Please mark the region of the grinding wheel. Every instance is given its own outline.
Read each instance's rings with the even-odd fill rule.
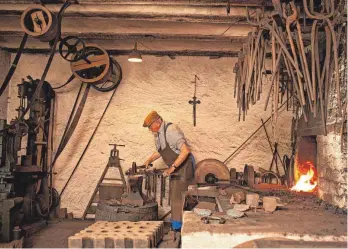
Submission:
[[[230,180],[230,176],[229,171],[226,165],[222,162],[218,160],[214,159],[205,159],[201,161],[196,165],[195,174],[195,179],[197,183],[212,183],[208,181],[206,180],[211,176],[219,181],[228,181]]]

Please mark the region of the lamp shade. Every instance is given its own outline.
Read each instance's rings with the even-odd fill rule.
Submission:
[[[128,61],[133,62],[142,62],[142,58],[140,53],[137,49],[137,44],[136,42],[133,50],[129,56],[128,59]]]
[[[137,50],[133,50],[129,56],[128,59],[128,61],[133,62],[142,62],[142,57],[139,51]]]

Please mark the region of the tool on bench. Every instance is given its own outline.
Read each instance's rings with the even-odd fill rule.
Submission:
[[[221,217],[207,216],[206,217],[202,217],[201,220],[204,224],[209,224],[211,220],[212,221],[218,221],[219,224],[224,224],[226,221],[226,219]]]

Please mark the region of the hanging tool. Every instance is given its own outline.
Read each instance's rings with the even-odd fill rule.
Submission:
[[[189,102],[188,103],[193,105],[193,121],[195,127],[196,125],[196,105],[201,103],[201,101],[199,100],[197,100],[196,93],[197,79],[200,80],[198,76],[196,75],[195,74],[195,78],[193,82],[191,82],[195,84],[193,100],[189,100]]]
[[[285,165],[284,167],[284,162],[282,161],[280,156],[277,150],[273,150],[273,149],[268,133],[264,122],[263,119],[261,119],[262,125],[265,131],[265,132],[267,139],[268,142],[272,152],[272,154],[273,156],[275,152],[277,156],[283,167],[285,175],[286,173],[287,175],[287,171]]]
[[[274,145],[274,151],[272,156],[272,160],[270,166],[269,171],[274,172],[272,171],[273,165],[273,163],[275,163],[276,173],[279,178],[280,176],[280,171],[279,173],[278,163],[277,156],[278,152],[277,148],[278,144],[276,142]],[[285,168],[284,169],[285,171]]]

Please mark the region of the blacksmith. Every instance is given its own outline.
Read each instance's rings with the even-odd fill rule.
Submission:
[[[156,151],[148,158],[144,164],[148,167],[149,164],[161,157],[168,167],[162,175],[170,177],[170,193],[171,207],[172,227],[175,231],[181,229],[182,219],[182,206],[183,202],[182,197],[182,192],[187,191],[189,183],[191,182],[194,177],[194,158],[192,154],[182,131],[177,125],[164,121],[160,115],[155,111],[151,111],[144,120],[143,126],[148,128],[153,134],[155,139]]]

